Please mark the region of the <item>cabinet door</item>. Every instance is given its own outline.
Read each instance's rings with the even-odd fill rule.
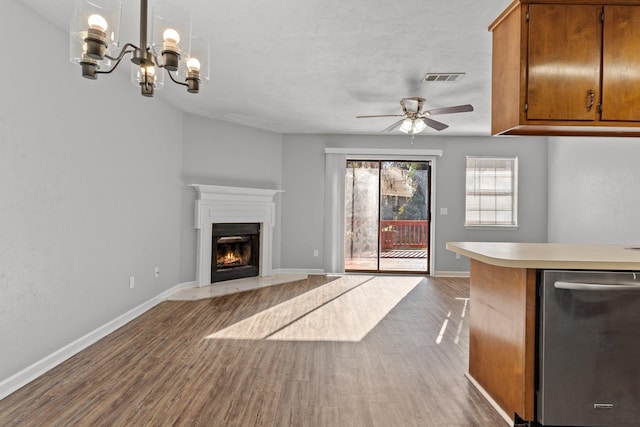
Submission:
[[[602,120],[640,121],[640,6],[605,6],[605,12],[603,46],[603,57]]]
[[[531,4],[529,10],[528,80],[527,91],[527,119],[558,120],[596,120],[600,95],[601,42],[602,38],[601,7],[592,5]]]

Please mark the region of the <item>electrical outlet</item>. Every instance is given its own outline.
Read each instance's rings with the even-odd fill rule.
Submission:
[[[457,253],[456,254],[456,259],[461,259],[461,255]]]
[[[132,290],[134,288],[135,284],[135,278],[134,276],[130,276],[129,281],[129,286]]]
[[[319,255],[319,251],[318,249],[314,249],[313,251],[313,255],[314,257],[318,257]]]
[[[160,274],[159,268],[157,265],[155,268],[154,274],[155,278],[158,278]]]

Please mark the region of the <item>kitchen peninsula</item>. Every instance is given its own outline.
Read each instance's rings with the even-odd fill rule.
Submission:
[[[640,271],[640,250],[618,246],[532,243],[473,242],[450,242],[445,246],[448,250],[470,258],[470,308],[469,376],[510,418],[516,414],[524,420],[535,420],[534,410],[536,371],[536,293],[539,274],[542,270],[595,270]]]

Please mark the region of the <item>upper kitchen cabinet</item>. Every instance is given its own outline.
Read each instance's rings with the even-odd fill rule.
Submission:
[[[527,120],[597,120],[597,110],[596,99],[600,100],[600,72],[602,36],[600,21],[602,7],[587,5],[551,5],[531,4],[529,8],[528,29],[528,57],[525,107]]]
[[[516,0],[496,19],[489,29],[493,34],[492,135],[577,135],[640,136],[640,26],[640,0],[622,0],[605,2],[601,0]]]
[[[604,13],[605,19],[604,26],[603,49],[602,109],[601,120],[609,120],[640,121],[640,6],[604,6]]]

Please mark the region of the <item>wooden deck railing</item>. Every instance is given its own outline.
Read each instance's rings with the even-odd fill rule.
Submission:
[[[381,220],[380,224],[381,230],[381,250],[404,249],[424,249],[428,247],[429,235],[429,220]]]

